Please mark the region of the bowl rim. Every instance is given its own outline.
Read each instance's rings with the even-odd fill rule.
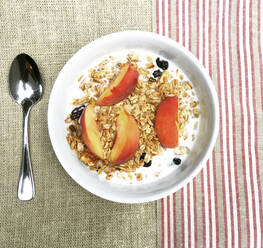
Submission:
[[[57,158],[64,169],[71,178],[78,184],[83,188],[91,193],[104,199],[115,202],[124,203],[141,203],[154,201],[165,197],[177,191],[183,187],[193,179],[201,170],[204,166],[210,155],[216,143],[217,138],[219,130],[219,105],[218,96],[214,84],[211,79],[207,71],[204,67],[202,63],[188,50],[180,44],[173,40],[161,35],[152,32],[133,30],[127,30],[108,34],[92,41],[81,48],[65,63],[63,67],[60,71],[53,85],[50,95],[49,99],[47,116],[48,120],[48,128],[49,136],[52,146]],[[153,195],[148,195],[142,198],[127,198],[123,199],[113,194],[109,195],[104,195],[103,192],[90,189],[85,185],[77,181],[64,166],[58,150],[55,145],[55,137],[53,136],[51,122],[50,120],[52,115],[52,103],[51,99],[53,98],[54,90],[56,83],[69,65],[74,61],[76,57],[86,49],[93,46],[98,42],[106,42],[110,39],[114,39],[124,35],[128,35],[143,36],[147,38],[151,38],[168,43],[173,46],[180,50],[198,67],[204,78],[208,89],[209,89],[213,103],[213,114],[214,122],[212,134],[210,141],[204,155],[197,166],[192,170],[186,178],[181,180],[178,184],[167,189],[162,190],[158,191]]]

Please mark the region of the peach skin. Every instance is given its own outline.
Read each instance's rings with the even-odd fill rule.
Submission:
[[[139,144],[139,131],[137,123],[133,116],[132,116],[125,111],[126,110],[121,109],[116,121],[117,131],[116,139],[112,150],[110,156],[110,160],[112,164],[119,164],[124,163],[131,159],[134,155],[135,154]]]
[[[177,146],[178,146],[178,130],[177,126],[178,116],[178,99],[176,96],[172,97],[167,98],[160,103],[157,110],[156,114],[155,123],[155,130],[158,138],[162,146],[166,148],[173,148]]]
[[[97,105],[104,106],[108,106],[113,105],[121,101],[126,98],[135,87],[138,81],[138,77],[139,75],[136,68],[131,64],[128,62],[124,64],[123,64],[120,71],[117,76],[115,80],[109,84],[109,85],[104,91],[97,101]]]
[[[96,121],[96,115],[94,111],[94,105],[90,104],[86,106],[86,107],[83,111],[82,116],[81,114],[80,121],[81,135],[84,142],[87,146],[90,152],[102,159],[103,159],[104,155],[103,154],[103,145],[101,140],[100,139],[100,132],[99,127]]]

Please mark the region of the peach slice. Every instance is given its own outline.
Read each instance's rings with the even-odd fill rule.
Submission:
[[[108,106],[113,105],[121,101],[126,98],[135,87],[138,81],[138,77],[139,75],[136,68],[131,64],[128,62],[124,64],[123,64],[120,71],[117,76],[115,80],[108,85],[110,86],[107,87],[99,98],[97,102],[98,105],[103,106]]]
[[[117,131],[116,139],[112,150],[110,156],[110,160],[112,164],[119,164],[124,163],[131,159],[134,155],[138,147],[139,143],[139,131],[137,123],[133,116],[132,116],[125,111],[126,110],[121,109],[116,121]]]
[[[178,131],[177,124],[176,124],[178,120],[178,99],[175,95],[174,97],[169,97],[162,101],[158,107],[155,120],[155,130],[158,138],[162,146],[166,148],[173,148],[177,146],[178,146]]]
[[[94,105],[90,104],[88,105],[87,105],[82,114],[80,118],[81,135],[84,142],[87,146],[90,152],[91,152],[98,157],[102,159],[103,159],[103,144],[100,138],[100,132],[99,127],[96,121],[96,115],[94,109]]]

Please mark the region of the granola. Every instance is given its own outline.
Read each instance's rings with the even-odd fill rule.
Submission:
[[[132,177],[131,172],[135,172],[137,168],[141,167],[150,162],[153,156],[158,155],[162,153],[162,148],[158,139],[154,128],[155,114],[157,108],[163,99],[173,96],[178,96],[178,120],[177,125],[179,138],[186,139],[189,137],[186,126],[189,122],[190,118],[198,118],[200,114],[199,104],[194,97],[195,93],[192,90],[193,88],[190,82],[185,80],[183,74],[177,69],[175,73],[167,69],[162,72],[161,76],[153,78],[153,73],[158,69],[152,57],[147,56],[146,63],[142,65],[140,56],[132,52],[127,55],[126,60],[133,64],[139,73],[138,82],[135,88],[127,98],[117,104],[110,106],[96,106],[95,110],[101,130],[101,139],[103,143],[104,153],[105,160],[99,159],[89,152],[81,137],[80,126],[78,119],[71,119],[70,113],[64,121],[69,124],[66,138],[71,148],[77,155],[78,159],[91,169],[99,174],[105,173],[107,181],[112,178],[114,172],[118,171],[127,173],[128,178]],[[115,165],[111,165],[108,158],[113,146],[116,135],[116,126],[115,122],[121,106],[136,119],[140,133],[139,140],[139,146],[133,158],[124,164]],[[114,80],[120,69],[121,61],[110,56],[94,67],[89,69],[87,76],[82,75],[78,78],[77,82],[84,96],[74,100],[72,104],[81,108],[80,105],[94,103],[111,81]],[[175,154],[185,154],[189,152],[189,148],[179,146],[174,151]],[[142,174],[137,174],[136,179],[139,181],[143,179]]]

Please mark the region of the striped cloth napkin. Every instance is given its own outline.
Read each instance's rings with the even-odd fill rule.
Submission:
[[[197,177],[181,190],[163,199],[158,202],[159,224],[159,247],[263,247],[263,210],[262,206],[263,158],[263,121],[262,117],[263,103],[263,81],[262,32],[263,2],[259,0],[220,0],[216,1],[208,0],[167,0],[153,0],[153,28],[155,32],[174,39],[195,54],[208,71],[217,89],[220,106],[220,130],[218,140],[215,148],[203,170]]]

